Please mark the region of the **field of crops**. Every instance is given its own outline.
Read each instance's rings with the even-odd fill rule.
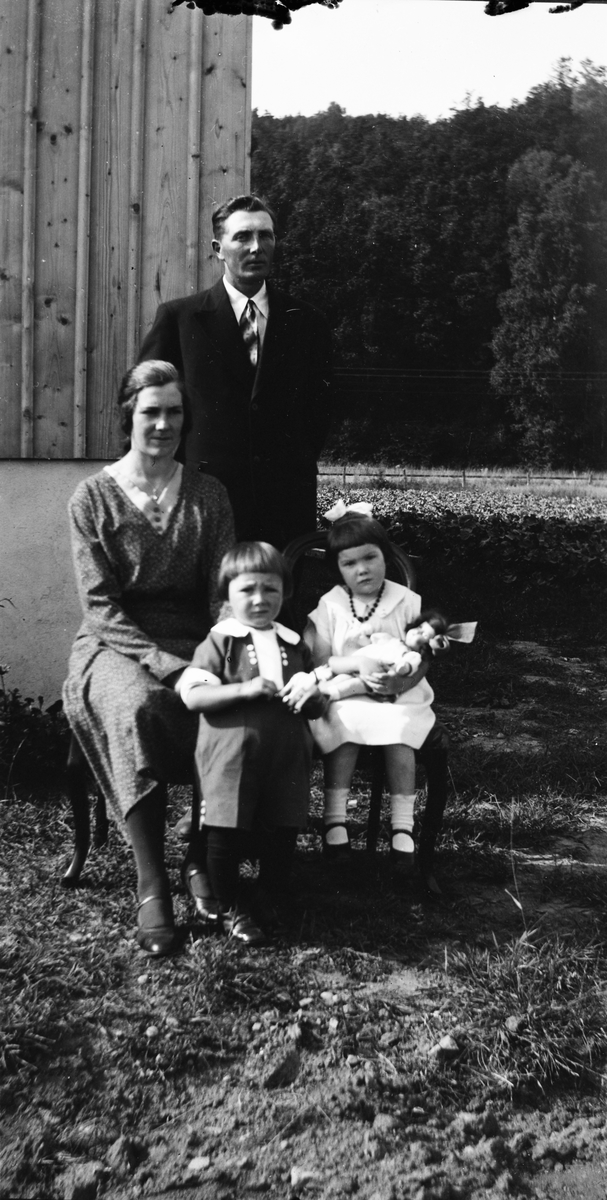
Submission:
[[[499,569],[504,578],[549,580],[560,579],[598,581],[607,575],[607,499],[547,497],[530,493],[451,491],[416,491],[387,488],[344,488],[322,485],[319,489],[319,517],[341,496],[346,502],[368,501],[373,504],[374,512],[390,532],[390,536],[413,556],[423,559],[440,559],[443,566],[457,565],[475,569],[484,568]]]

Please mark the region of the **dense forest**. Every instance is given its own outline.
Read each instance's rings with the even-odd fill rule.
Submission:
[[[556,468],[606,467],[607,434],[607,70],[586,62],[577,73],[562,59],[552,79],[509,108],[472,103],[433,123],[422,117],[348,116],[337,103],[313,117],[253,115],[252,188],[268,198],[277,215],[282,244],[274,272],[276,282],[322,307],[334,328],[338,367],[349,369],[341,379],[340,411],[331,446],[334,456],[407,462],[497,465],[515,463]]]

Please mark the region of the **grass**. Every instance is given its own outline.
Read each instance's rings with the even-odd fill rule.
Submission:
[[[0,806],[3,923],[0,938],[3,1015],[0,1037],[0,1197],[61,1198],[68,1173],[91,1159],[107,1163],[110,1144],[127,1137],[129,1161],[108,1169],[113,1200],[180,1189],[188,1160],[202,1154],[213,1164],[197,1196],[243,1200],[254,1190],[278,1198],[290,1193],[287,1164],[332,1163],[342,1191],[321,1194],[371,1197],[380,1185],[406,1200],[423,1186],[441,1194],[446,1178],[462,1197],[485,1194],[503,1168],[454,1162],[449,1122],[463,1110],[494,1108],[504,1126],[531,1128],[539,1105],[557,1113],[559,1104],[600,1115],[607,1048],[604,1015],[607,969],[601,936],[606,916],[604,869],[583,854],[590,830],[604,828],[606,747],[596,700],[605,682],[603,595],[599,589],[489,588],[479,579],[453,573],[448,584],[458,616],[480,619],[478,641],[447,658],[433,673],[439,713],[451,732],[453,789],[436,863],[444,897],[428,902],[416,882],[404,889],[390,874],[385,835],[374,860],[363,853],[369,779],[364,763],[355,785],[352,818],[360,833],[350,869],[336,876],[324,867],[314,825],[300,840],[286,938],[252,953],[205,934],[193,923],[178,879],[183,847],[170,832],[167,855],[184,947],[174,959],[151,962],[134,947],[134,878],[128,851],[112,829],[108,849],[92,853],[81,888],[69,894],[58,885],[72,838],[60,777],[26,782],[15,773]],[[263,1083],[274,1066],[295,1051],[296,1083],[273,1090]],[[379,1141],[373,1131],[377,1115],[407,1130],[406,1145]],[[430,603],[446,588],[438,569],[420,583]],[[171,822],[182,814],[187,792],[171,792]],[[413,1144],[427,1147],[428,1162],[418,1167],[407,1157]],[[322,778],[315,768],[312,815],[320,815]],[[452,1036],[457,1051],[432,1053],[444,1035]],[[547,652],[533,658],[533,644]]]
[[[577,938],[555,936],[544,938],[532,930],[501,946],[496,942],[493,948],[471,947],[451,952],[448,957],[448,970],[464,982],[464,997],[459,1018],[467,1034],[466,1072],[485,1074],[486,1078],[516,1089],[528,1085],[542,1089],[567,1076],[578,1081],[584,1078],[600,1086],[607,1057],[607,1032],[604,1021],[604,996],[606,972],[604,949],[600,944],[580,945]]]

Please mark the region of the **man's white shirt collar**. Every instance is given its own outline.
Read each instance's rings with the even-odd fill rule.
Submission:
[[[263,316],[267,321],[269,313],[269,301],[267,288],[265,280],[257,293],[252,298],[245,295],[228,282],[224,275],[223,282],[226,290],[237,321],[239,323],[249,299],[253,301]]]

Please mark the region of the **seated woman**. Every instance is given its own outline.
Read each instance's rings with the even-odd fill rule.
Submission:
[[[216,479],[182,467],[174,457],[189,420],[186,397],[176,369],[169,363],[151,359],[131,369],[122,381],[118,402],[128,449],[123,458],[80,483],[69,503],[74,564],[84,618],[73,645],[63,694],[66,715],[111,810],[133,849],[138,881],[138,944],[151,955],[168,954],[174,947],[175,931],[169,882],[164,861],[166,782],[190,781],[199,717],[186,709],[174,687],[218,615],[217,578],[221,558],[234,542],[232,513],[225,489]]]

